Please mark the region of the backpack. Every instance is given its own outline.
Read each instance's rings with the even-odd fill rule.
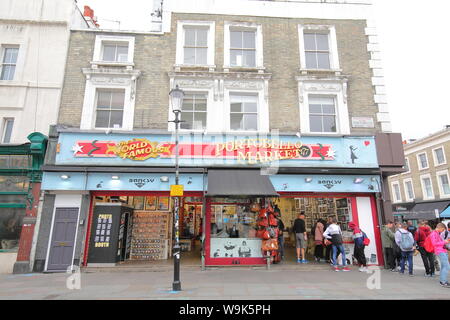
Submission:
[[[434,247],[431,240],[431,234],[428,236],[427,236],[424,242],[424,246],[423,246],[426,251],[430,253],[434,252]]]
[[[410,232],[406,233],[401,233],[401,240],[399,244],[399,246],[402,251],[412,251],[413,249],[414,243],[414,239],[411,239],[410,234]]]

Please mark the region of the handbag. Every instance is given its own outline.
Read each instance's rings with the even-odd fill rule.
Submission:
[[[269,225],[272,226],[276,227],[278,225],[278,221],[277,220],[273,214],[269,214],[269,219],[268,217],[269,223]]]
[[[261,207],[260,207],[259,203],[255,202],[256,203],[252,203],[250,207],[250,211],[255,212],[256,212],[260,211]]]
[[[258,221],[258,226],[263,227],[268,227],[269,225],[268,218],[266,217],[263,218]]]
[[[270,239],[268,240],[264,240],[262,243],[262,250],[265,251],[269,251],[278,250],[278,243],[277,239]]]

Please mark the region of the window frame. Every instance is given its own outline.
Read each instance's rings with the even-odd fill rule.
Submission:
[[[450,198],[450,193],[446,194],[444,192],[444,187],[441,180],[441,176],[447,176],[447,180],[449,183],[449,189],[450,187],[450,179],[449,170],[447,169],[448,170],[444,170],[436,172],[436,177],[437,179],[440,196],[440,198]]]
[[[225,71],[231,69],[247,69],[264,70],[263,47],[263,42],[262,25],[254,23],[242,23],[225,21],[224,26],[224,65],[223,67]],[[241,31],[251,31],[255,32],[255,67],[241,66],[231,66],[231,30]]]
[[[410,162],[408,157],[405,157],[405,166],[407,162],[407,167],[409,169],[401,174],[407,174],[411,173],[411,171]]]
[[[318,25],[298,24],[299,49],[300,69],[302,71],[318,71],[339,72],[341,71],[340,67],[336,34],[336,29],[334,25]],[[311,69],[306,66],[306,56],[305,39],[304,35],[309,33],[320,33],[328,35],[329,54],[330,69]]]
[[[309,132],[316,134],[338,134],[340,125],[339,120],[339,114],[337,104],[337,97],[335,96],[322,95],[308,94],[308,114],[309,128]],[[330,131],[330,132],[321,131],[323,132],[311,131],[311,114],[312,116],[310,109],[311,102],[311,98],[329,98],[333,99],[334,105],[334,114],[336,126],[336,131],[334,132]],[[321,114],[322,118],[322,127],[323,125],[323,119],[324,115],[323,113]],[[319,115],[317,114],[312,114],[315,115]]]
[[[433,182],[430,174],[420,175],[421,186],[422,188],[423,200],[434,200],[435,198],[435,194],[433,186]],[[430,180],[430,184],[432,196],[430,197],[427,196],[426,189],[424,182],[425,181],[423,180],[428,178]]]
[[[20,50],[20,46],[18,45],[6,44],[1,46],[1,56],[0,75],[0,81],[13,81],[16,79],[17,71],[17,67],[19,59]],[[6,53],[7,49],[17,49],[17,56],[16,60],[14,64],[10,63],[5,63]],[[3,72],[3,69],[5,65],[10,65],[8,66],[14,65],[14,73],[12,79],[2,79],[1,76]]]
[[[206,127],[202,129],[187,129],[181,128],[181,123],[179,130],[183,132],[202,132],[208,129],[208,125],[209,123],[208,119],[209,111],[209,94],[208,90],[204,90],[198,89],[200,90],[184,90],[185,94],[185,99],[187,95],[205,95],[206,99],[206,111],[203,112],[206,113]],[[192,112],[196,113],[195,112],[194,109]],[[180,115],[180,120],[181,118],[181,114]],[[182,113],[183,111],[180,112]]]
[[[92,65],[102,65],[123,66],[130,67],[134,66],[135,37],[131,36],[120,36],[100,35],[96,35],[95,42],[93,57]],[[128,47],[127,61],[103,61],[104,45],[106,44],[126,44]]]
[[[13,136],[14,125],[15,119],[14,117],[4,117],[2,123],[2,128],[1,143],[6,144],[11,143]],[[7,123],[12,120],[12,124],[10,136],[8,142],[5,142],[6,132],[6,131],[8,127]]]
[[[178,21],[177,24],[176,54],[175,66],[182,67],[200,67],[215,68],[215,21]],[[186,64],[184,61],[185,37],[185,27],[200,28],[204,28],[208,30],[207,35],[207,58],[206,64]]]
[[[440,146],[432,149],[433,158],[435,167],[445,165],[447,164],[446,154],[445,153],[445,149],[444,145],[442,145]],[[440,163],[438,163],[438,159],[436,154],[436,150],[438,150],[441,149],[443,154],[444,162]]]
[[[228,127],[230,132],[259,132],[260,128],[260,105],[257,93],[253,94],[239,92],[235,92],[231,91],[229,93],[229,118]],[[257,119],[256,124],[257,122],[257,128],[256,130],[236,129],[232,129],[231,126],[231,115],[233,114],[243,114],[241,115],[250,114],[256,114]],[[231,109],[231,104],[232,96],[241,96],[239,97],[249,96],[254,97],[256,102],[256,108],[257,108],[256,112],[232,112]]]
[[[120,130],[122,129],[124,125],[125,111],[125,106],[126,92],[125,88],[97,88],[95,91],[95,96],[94,109],[93,116],[94,114],[93,125],[93,129],[98,130],[105,130],[109,129],[116,130]],[[101,91],[108,91],[112,92],[116,91],[123,91],[124,98],[123,105],[122,110],[121,108],[122,114],[122,125],[120,128],[108,127],[97,127],[96,125],[97,117],[97,113],[99,110],[104,111],[108,111],[111,113],[111,111],[118,111],[116,110],[111,109],[111,104],[109,109],[98,109],[98,104],[99,92]],[[110,116],[109,123],[111,120],[111,115]]]
[[[423,170],[429,169],[429,165],[430,165],[428,157],[427,152],[420,152],[422,153],[418,153],[416,156],[418,164],[418,167],[420,171]],[[420,155],[423,155],[424,154],[426,159],[427,165],[427,167],[422,167],[422,163],[420,159]]]
[[[391,183],[392,193],[393,203],[400,203],[403,201],[402,198],[401,189],[399,181],[394,181],[392,182]],[[395,190],[395,186],[399,187],[398,188],[398,196],[400,197],[397,197],[397,194]]]
[[[408,202],[413,202],[415,198],[414,184],[412,178],[403,180],[404,189],[405,195],[405,201]],[[412,198],[410,197],[409,196],[407,185],[407,183],[409,183],[411,184]]]

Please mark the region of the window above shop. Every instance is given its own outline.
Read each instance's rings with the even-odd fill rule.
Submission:
[[[123,124],[124,102],[125,94],[125,90],[107,90],[103,89],[97,91],[96,113],[95,128],[111,128],[118,129],[122,128]]]
[[[178,21],[177,34],[176,68],[183,67],[205,67],[213,70],[215,67],[214,63],[215,49],[215,23],[208,21]]]
[[[445,150],[443,146],[440,147],[435,149],[433,149],[434,162],[435,166],[445,165],[446,163]]]
[[[4,118],[2,129],[2,143],[10,143],[11,141],[14,123],[14,118]]]
[[[91,63],[94,69],[100,66],[123,66],[128,68],[126,69],[132,69],[134,65],[133,63],[135,38],[127,36],[118,36],[96,35],[93,59]]]
[[[428,169],[429,167],[429,165],[427,155],[425,152],[417,155],[417,158],[419,169],[420,170]]]
[[[3,46],[1,52],[2,50],[2,59],[1,61],[2,63],[0,67],[1,68],[0,73],[0,80],[14,80],[14,78],[17,62],[19,50],[19,47],[15,46]]]

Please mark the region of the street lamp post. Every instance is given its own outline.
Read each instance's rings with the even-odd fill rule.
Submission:
[[[179,155],[178,144],[179,136],[178,138],[179,124],[184,121],[180,121],[180,115],[184,96],[184,92],[178,86],[170,91],[169,95],[171,99],[172,109],[175,115],[175,120],[168,122],[173,122],[175,126],[175,185],[179,185]],[[180,270],[180,255],[179,232],[179,207],[180,201],[179,197],[175,197],[174,214],[174,230],[175,242],[173,247],[174,267],[174,278],[172,286],[173,291],[181,291]]]

